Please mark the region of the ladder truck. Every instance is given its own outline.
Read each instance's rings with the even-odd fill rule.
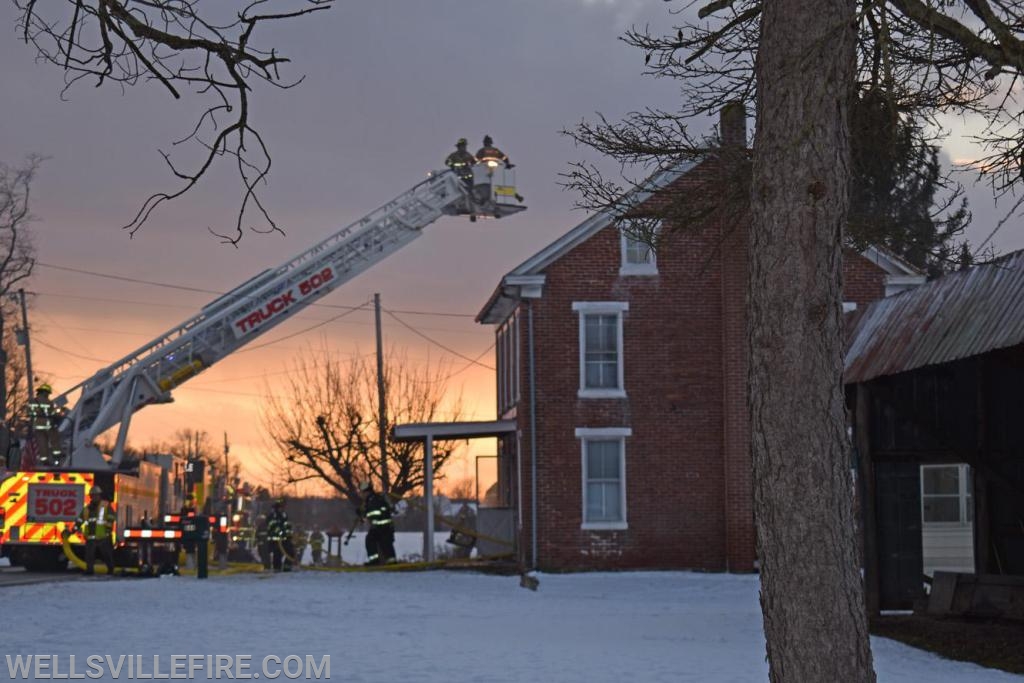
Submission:
[[[64,392],[54,400],[54,406],[67,407],[71,394],[79,393],[59,426],[61,458],[30,468],[0,469],[0,554],[30,569],[59,569],[66,561],[61,534],[72,525],[93,486],[101,486],[117,511],[115,546],[126,546],[124,535],[116,531],[133,526],[145,511],[158,518],[177,511],[166,491],[181,491],[181,484],[169,485],[179,465],[168,461],[140,462],[127,469],[122,459],[132,415],[146,406],[171,402],[173,390],[411,242],[441,216],[457,216],[501,218],[527,209],[516,191],[514,171],[492,163],[473,166],[471,177],[458,175],[450,169],[434,172],[387,203],[274,268],[267,269],[205,306],[195,315]],[[117,428],[111,455],[102,454],[96,444],[98,436]],[[85,542],[80,533],[71,533],[70,544],[79,549]]]

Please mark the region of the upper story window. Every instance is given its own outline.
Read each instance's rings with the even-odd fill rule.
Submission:
[[[576,435],[581,441],[582,451],[583,493],[582,528],[598,530],[619,530],[628,528],[626,513],[625,438],[631,435],[630,428],[576,428]]]
[[[651,243],[661,226],[660,221],[645,220],[634,223],[624,223],[620,228],[621,260],[620,275],[653,275],[657,273],[656,255]]]
[[[572,307],[579,315],[579,369],[580,383],[578,395],[583,398],[625,398],[623,347],[623,312],[628,310],[629,304],[625,302],[574,302]]]
[[[971,524],[973,517],[972,484],[970,467],[964,463],[952,465],[929,465],[921,466],[921,489],[922,521],[926,523],[948,523]]]
[[[502,414],[514,406],[520,398],[519,387],[519,319],[518,312],[514,312],[497,330],[496,335],[497,367],[497,391],[498,413]]]

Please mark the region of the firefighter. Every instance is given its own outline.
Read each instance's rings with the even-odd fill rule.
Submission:
[[[483,145],[476,154],[477,163],[484,164],[492,168],[496,167],[502,162],[508,170],[515,166],[509,160],[506,154],[493,145],[493,140],[489,135],[485,135],[483,139]]]
[[[60,464],[61,456],[61,448],[59,430],[59,423],[63,416],[63,412],[51,403],[50,396],[53,388],[46,382],[37,386],[35,397],[28,404],[29,422],[32,428],[32,434],[35,439],[40,463],[45,466],[56,466]]]
[[[461,137],[456,144],[456,151],[449,154],[445,161],[446,166],[450,168],[461,178],[471,184],[472,182],[472,166],[478,161],[467,149],[467,140]]]
[[[301,566],[307,542],[307,534],[303,528],[295,527],[291,536],[291,548],[289,553],[294,562],[297,566]]]
[[[139,547],[140,562],[145,570],[150,570],[152,562],[152,541],[144,538]],[[145,530],[151,530],[153,526],[148,510],[145,510],[139,524],[139,528]]]
[[[256,539],[257,551],[264,569],[267,570],[271,569],[271,559],[269,542],[268,537],[268,524],[266,515],[262,514],[258,517],[255,531]]]
[[[112,503],[104,496],[101,488],[95,485],[90,492],[90,501],[78,515],[76,527],[82,532],[86,539],[85,558],[87,565],[85,575],[93,575],[97,553],[108,569],[108,574],[113,574],[114,567],[113,556],[113,528],[116,518]]]
[[[324,542],[324,535],[318,528],[314,528],[310,533],[308,541],[311,548],[312,556],[312,562],[314,566],[320,566],[322,563],[322,553]]]
[[[395,561],[394,540],[394,525],[392,517],[392,509],[386,497],[374,491],[372,483],[367,480],[360,484],[359,489],[364,497],[358,515],[369,523],[370,528],[366,536],[365,543],[367,555],[367,565],[376,565]]]
[[[289,559],[292,554],[292,545],[291,541],[292,527],[284,510],[284,499],[279,499],[273,503],[273,510],[267,521],[267,532],[273,571],[278,572],[291,570],[291,563]]]
[[[180,526],[182,530],[182,534],[181,549],[186,553],[186,567],[194,569],[195,561],[196,542],[193,537],[193,533],[196,528],[195,521],[196,513],[196,499],[193,494],[189,494],[186,498],[184,503],[180,511]]]

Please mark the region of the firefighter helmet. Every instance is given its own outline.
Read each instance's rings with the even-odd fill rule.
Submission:
[[[372,487],[372,483],[368,480],[363,480],[365,481],[360,482],[358,489],[362,492],[369,491]]]
[[[456,144],[458,146],[465,146],[469,143],[468,142],[466,138],[459,138]]]
[[[102,496],[103,492],[102,488],[99,486],[93,486],[90,492],[90,496],[98,498]]]
[[[52,393],[52,388],[47,382],[42,384],[38,385],[36,389],[37,393],[45,393],[47,394]]]
[[[484,147],[492,145],[493,141],[493,140],[489,135],[485,135],[483,139],[483,143]]]

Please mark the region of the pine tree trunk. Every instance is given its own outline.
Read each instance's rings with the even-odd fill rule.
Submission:
[[[757,64],[758,102],[753,174],[750,264],[750,394],[755,515],[761,570],[761,596],[771,681],[801,683],[874,682],[855,533],[851,472],[842,390],[841,276],[842,238],[848,206],[849,152],[847,115],[854,74],[854,4],[848,0],[773,0],[764,3]]]

